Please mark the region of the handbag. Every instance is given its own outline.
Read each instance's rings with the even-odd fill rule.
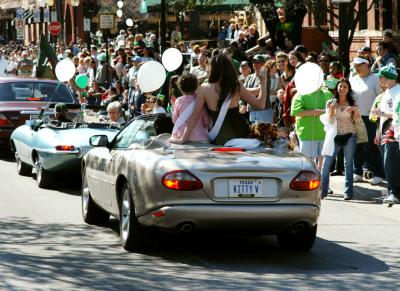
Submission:
[[[340,146],[345,146],[347,143],[349,139],[352,135],[352,133],[347,133],[349,134],[337,135],[336,135],[334,139],[335,143],[336,143]]]
[[[356,135],[357,140],[357,144],[362,143],[364,143],[368,142],[368,136],[366,127],[364,122],[361,117],[359,120],[354,120],[354,124]]]

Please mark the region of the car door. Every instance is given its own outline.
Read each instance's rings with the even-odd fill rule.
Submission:
[[[129,146],[139,137],[138,133],[145,122],[143,119],[139,119],[132,122],[119,133],[111,144],[111,149],[103,149],[97,152],[95,157],[96,161],[96,165],[91,169],[91,178],[97,189],[95,191],[99,194],[97,197],[105,207],[109,208],[112,203],[112,199],[115,194],[115,185],[116,179],[121,170],[120,165],[125,151],[129,150]]]

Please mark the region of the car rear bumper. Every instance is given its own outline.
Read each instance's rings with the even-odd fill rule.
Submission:
[[[80,151],[68,152],[46,151],[40,151],[41,160],[42,162],[43,168],[51,172],[75,172],[79,173],[80,171],[82,155],[81,155]]]
[[[178,229],[183,225],[188,224],[192,225],[194,229],[236,229],[251,230],[267,232],[276,232],[288,230],[300,223],[307,227],[314,226],[317,222],[320,210],[317,205],[307,204],[275,204],[273,205],[179,205],[167,206],[154,210],[147,214],[138,218],[140,223],[146,226],[150,226],[168,229]]]

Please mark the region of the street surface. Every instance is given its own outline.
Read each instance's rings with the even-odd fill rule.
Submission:
[[[80,182],[71,183],[69,176],[58,176],[60,181],[53,190],[38,189],[34,177],[22,177],[17,175],[15,161],[1,159],[0,167],[0,290],[50,289],[59,290],[166,290],[263,290],[338,289],[400,290],[400,205],[389,208],[378,203],[373,199],[354,200],[349,202],[341,201],[339,195],[323,200],[317,240],[311,252],[301,253],[280,250],[274,237],[209,236],[205,238],[161,237],[156,250],[142,254],[125,252],[119,244],[118,223],[114,219],[105,227],[88,226],[81,220]],[[343,177],[335,178],[332,187],[336,193],[343,181]],[[363,193],[362,187],[358,187],[358,193]]]

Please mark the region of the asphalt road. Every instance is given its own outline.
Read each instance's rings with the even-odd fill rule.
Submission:
[[[89,226],[82,222],[80,210],[79,182],[72,182],[69,176],[58,176],[59,181],[53,190],[42,190],[37,187],[34,177],[22,177],[17,175],[15,162],[2,159],[0,166],[0,290],[30,289],[83,290],[87,289],[96,290],[224,290],[228,289],[243,290],[302,290],[319,288],[328,289],[341,289],[400,290],[400,207],[389,208],[371,201],[358,201],[346,202],[333,199],[323,200],[317,240],[312,251],[304,253],[283,251],[278,247],[275,237],[209,236],[205,237],[160,237],[155,250],[147,253],[127,253],[120,247],[117,222],[112,220],[106,227]]]

